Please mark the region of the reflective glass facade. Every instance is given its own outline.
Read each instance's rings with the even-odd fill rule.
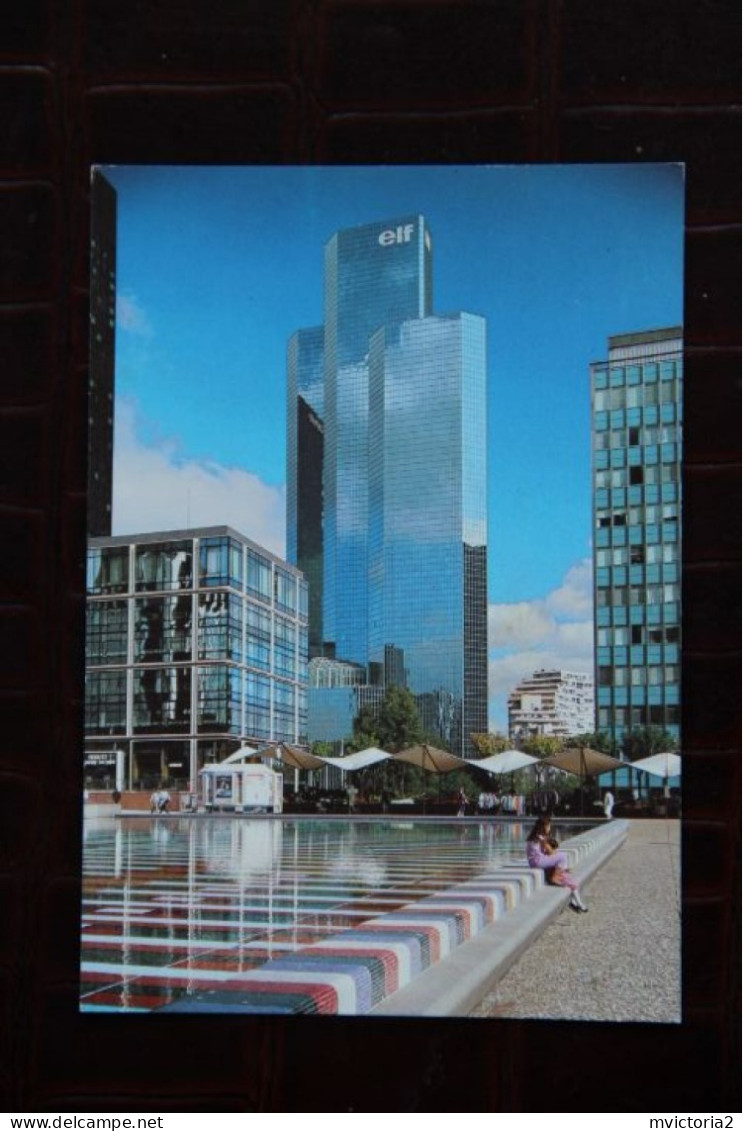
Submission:
[[[466,313],[432,316],[432,241],[424,217],[413,215],[339,231],[327,244],[325,262],[322,539],[323,543],[322,646],[324,654],[366,666],[371,686],[406,685],[416,694],[425,724],[456,752],[466,752],[470,732],[487,730],[486,479],[486,376],[484,319]],[[300,565],[299,534],[303,521],[301,469],[297,441],[288,458],[288,555]],[[318,382],[301,334],[317,335],[315,331],[302,331],[290,341],[288,373],[288,431],[296,430],[299,373],[306,372],[309,386]]]
[[[225,526],[184,532],[95,539],[90,543],[88,567],[86,710],[86,744],[89,750],[119,748],[127,752],[126,786],[148,788],[181,766],[175,777],[192,781],[203,763],[223,757],[242,742],[257,744],[269,741],[303,742],[307,734],[308,587],[300,573]]]
[[[482,317],[461,313],[451,316],[420,319],[379,331],[371,340],[369,400],[369,658],[384,664],[386,646],[401,649],[409,687],[413,694],[435,696],[434,728],[453,749],[462,750],[463,737],[488,725],[482,711],[486,698],[486,607],[485,574],[486,526],[485,324]]]
[[[663,727],[679,739],[681,618],[682,329],[673,328],[609,338],[608,360],[591,365],[593,428],[595,643],[597,727],[619,741],[629,729],[653,725]]]
[[[324,573],[323,616],[324,640],[332,645],[338,658],[364,663],[368,662],[367,592],[367,544],[368,522],[367,469],[368,445],[368,356],[371,335],[381,327],[428,315],[431,309],[431,241],[423,216],[410,216],[340,231],[327,243],[325,257],[325,354]]]

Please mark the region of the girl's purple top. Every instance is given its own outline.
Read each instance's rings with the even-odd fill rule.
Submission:
[[[557,852],[551,855],[543,854],[539,840],[528,840],[526,846],[527,861],[530,867],[535,867],[543,869],[551,869],[557,866],[565,867],[567,863],[567,855],[563,852]]]

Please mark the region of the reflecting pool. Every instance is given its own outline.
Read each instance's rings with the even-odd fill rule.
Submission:
[[[85,1010],[150,1011],[206,988],[219,988],[275,959],[473,878],[507,861],[524,863],[524,841],[532,821],[453,821],[445,823],[394,819],[354,819],[146,818],[87,820],[84,827],[81,982],[81,1007]],[[560,840],[576,834],[582,826],[558,827]]]

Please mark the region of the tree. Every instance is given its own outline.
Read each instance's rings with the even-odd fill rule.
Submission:
[[[625,755],[631,761],[658,753],[676,750],[678,742],[670,732],[660,726],[649,726],[640,728],[635,728],[624,735],[622,742],[622,748]]]
[[[564,747],[564,739],[555,736],[545,735],[533,735],[523,741],[522,746],[524,752],[538,758],[542,758],[549,757],[560,752]]]
[[[566,740],[566,746],[572,747],[577,746],[589,747],[600,752],[615,755],[617,748],[617,744],[615,740],[611,738],[607,732],[588,732],[572,736]]]
[[[424,734],[415,698],[411,692],[406,689],[393,686],[387,689],[382,701],[376,708],[366,704],[354,721],[354,731],[352,739],[347,745],[347,750],[358,750],[377,745],[389,753],[396,753],[424,740]],[[417,767],[402,763],[387,762],[379,769],[373,766],[374,774],[369,776],[380,780],[380,787],[394,795],[420,794],[423,787],[422,771]]]
[[[479,757],[485,757],[500,753],[509,749],[509,738],[498,732],[490,733],[475,733],[470,735],[471,741]]]
[[[311,753],[319,757],[332,757],[335,753],[335,745],[331,742],[317,740],[311,745]]]
[[[403,688],[393,686],[388,688],[382,701],[376,709],[370,706],[363,707],[354,722],[354,745],[361,735],[374,736],[376,744],[391,753],[400,751],[423,740],[423,730],[419,715],[415,698],[411,692]]]

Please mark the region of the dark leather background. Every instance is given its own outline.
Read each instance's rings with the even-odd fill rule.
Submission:
[[[714,0],[203,0],[28,0],[4,7],[0,40],[0,1043],[0,1086],[6,1112],[293,1112],[740,1111],[739,1010],[740,635],[739,162],[739,4]],[[687,175],[684,747],[685,751],[684,894],[685,1023],[678,1027],[524,1022],[78,1015],[77,1008],[85,524],[88,180],[90,163],[579,162],[686,161]],[[536,1068],[535,1049],[547,1040],[563,1052],[549,1067]]]

